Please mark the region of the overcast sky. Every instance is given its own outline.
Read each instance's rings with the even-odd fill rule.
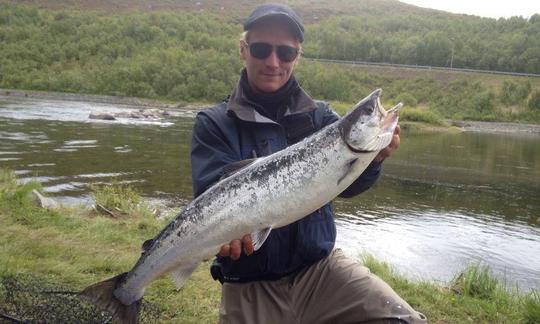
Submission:
[[[399,1],[422,7],[442,10],[455,13],[462,13],[487,17],[497,18],[501,17],[522,16],[527,18],[536,13],[540,13],[540,0],[455,0],[401,0]]]

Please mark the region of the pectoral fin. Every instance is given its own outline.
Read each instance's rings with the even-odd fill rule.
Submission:
[[[175,282],[176,288],[178,290],[182,287],[185,282],[191,275],[197,267],[199,263],[198,262],[193,264],[183,265],[179,267],[172,271],[171,272],[171,276],[174,282]]]
[[[254,251],[256,251],[261,248],[264,243],[268,237],[272,229],[273,228],[269,227],[264,229],[251,233],[252,242],[253,242]]]

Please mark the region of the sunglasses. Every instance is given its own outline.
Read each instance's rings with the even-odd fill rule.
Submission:
[[[277,57],[283,62],[291,62],[295,60],[300,52],[298,48],[290,46],[284,45],[279,45],[275,46],[267,43],[259,42],[249,44],[245,43],[249,48],[250,53],[254,58],[261,59],[265,59],[269,57],[275,48],[276,49]]]

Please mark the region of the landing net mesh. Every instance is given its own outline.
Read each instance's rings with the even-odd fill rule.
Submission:
[[[36,277],[28,275],[0,277],[0,323],[115,323],[112,315],[106,310],[95,305],[85,298],[81,297],[77,291],[73,291],[60,286],[44,282]],[[155,323],[159,322],[160,310],[156,305],[143,301],[140,314],[139,323]]]

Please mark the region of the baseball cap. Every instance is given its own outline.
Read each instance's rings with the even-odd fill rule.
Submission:
[[[300,18],[293,9],[286,5],[280,4],[269,3],[258,6],[249,16],[246,20],[244,24],[244,31],[251,29],[256,23],[264,19],[267,19],[271,17],[281,18],[286,20],[290,26],[295,35],[300,42],[304,42],[304,27],[302,23]]]

